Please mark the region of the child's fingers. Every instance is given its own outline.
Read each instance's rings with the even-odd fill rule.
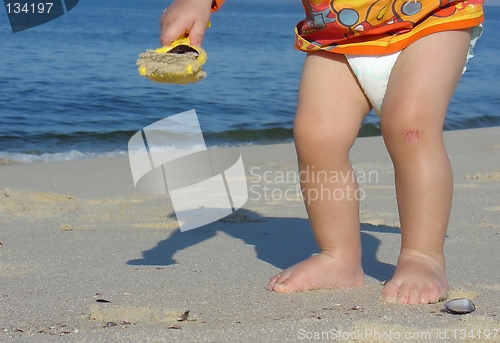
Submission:
[[[186,26],[173,22],[174,23],[169,23],[165,21],[165,22],[162,23],[162,29],[160,37],[160,41],[162,45],[163,46],[167,46],[180,37],[186,34]]]
[[[162,29],[160,37],[160,42],[162,46],[168,46],[176,39],[172,37],[174,37],[177,35],[170,30],[172,29],[165,27],[167,28]]]
[[[160,20],[161,32],[160,37],[160,41],[163,46],[167,46],[172,44],[172,42],[188,34],[192,45],[197,46],[201,46],[206,28],[210,17],[210,10],[211,0],[207,0],[205,8],[205,1],[197,0],[175,0],[163,13]]]
[[[193,26],[189,33],[190,41],[190,43],[194,46],[200,47],[202,43],[205,31],[207,27],[207,22],[205,22],[201,20],[197,20],[193,25]]]

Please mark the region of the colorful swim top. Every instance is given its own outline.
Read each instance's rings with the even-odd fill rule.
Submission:
[[[394,53],[403,49],[413,42],[426,35],[441,31],[462,29],[476,26],[482,23],[484,19],[482,6],[483,0],[460,0],[456,1],[444,0],[319,0],[302,0],[307,17],[296,26],[295,31],[296,35],[295,46],[298,50],[307,51],[323,50],[345,54],[378,55]]]
[[[308,52],[322,50],[345,54],[376,55],[390,54],[402,50],[413,42],[426,35],[436,32],[469,28],[477,26],[483,22],[484,18],[482,5],[485,0],[331,0],[302,0],[306,15],[306,19],[298,23],[295,29],[295,47],[299,50]],[[216,11],[225,0],[213,0],[212,11]]]

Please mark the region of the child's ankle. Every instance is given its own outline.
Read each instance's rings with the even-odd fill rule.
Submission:
[[[441,250],[435,251],[431,251],[427,249],[423,249],[415,248],[404,247],[402,248],[399,256],[400,258],[411,257],[423,258],[431,261],[435,263],[443,264],[444,266],[445,261],[444,252]]]
[[[359,249],[355,248],[345,249],[336,248],[334,249],[322,249],[319,253],[326,255],[331,258],[338,260],[341,260],[346,262],[350,262],[357,263],[361,261],[362,253],[360,247]]]

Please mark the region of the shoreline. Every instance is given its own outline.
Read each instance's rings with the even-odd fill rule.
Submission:
[[[391,277],[399,250],[399,227],[391,162],[380,137],[358,138],[350,154],[356,171],[377,176],[359,185],[367,193],[361,204],[364,286],[354,289],[315,291],[292,294],[274,294],[263,288],[271,275],[317,252],[301,197],[285,192],[297,186],[293,179],[280,179],[280,175],[296,173],[296,156],[292,143],[238,147],[245,167],[247,181],[262,198],[248,200],[238,214],[188,232],[180,232],[173,213],[172,201],[168,196],[140,194],[135,190],[127,156],[59,162],[0,166],[0,283],[0,340],[35,342],[59,335],[69,342],[127,341],[132,342],[246,342],[323,341],[343,333],[345,342],[387,342],[389,335],[421,335],[407,340],[418,342],[468,341],[487,342],[483,333],[499,331],[495,339],[500,340],[500,277],[497,264],[500,235],[500,127],[445,132],[444,137],[454,172],[455,194],[445,248],[447,259],[447,276],[451,286],[450,298],[468,297],[478,308],[471,314],[457,316],[442,312],[443,303],[421,306],[386,305],[378,300],[383,281]],[[176,317],[190,309],[190,321],[177,322]],[[460,329],[472,334],[460,340]],[[272,189],[265,199],[263,186]],[[110,303],[95,301],[103,298]]]
[[[109,151],[90,152],[73,149],[59,152],[47,152],[36,154],[17,152],[0,152],[0,166],[6,165],[21,164],[46,163],[82,160],[106,158],[121,156],[125,156],[128,154],[127,150],[123,150],[117,149]],[[270,141],[229,143],[221,143],[213,145],[208,145],[209,147],[224,148],[236,148],[273,145],[286,144],[293,144],[293,137],[284,141]],[[449,132],[457,132],[473,130],[484,130],[500,128],[500,126],[494,126],[492,127],[472,128],[448,130],[443,131],[444,133]],[[381,137],[381,135],[361,135],[356,139],[367,138],[372,138]]]

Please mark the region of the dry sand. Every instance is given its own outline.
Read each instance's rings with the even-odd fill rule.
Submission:
[[[478,309],[467,316],[442,313],[443,303],[424,306],[385,305],[378,300],[383,280],[389,279],[395,267],[400,238],[391,164],[380,137],[358,139],[351,155],[358,174],[372,175],[359,185],[367,194],[361,205],[363,252],[366,284],[358,289],[330,290],[281,295],[268,292],[264,286],[271,275],[317,252],[301,198],[297,196],[295,180],[281,177],[296,172],[296,159],[292,144],[240,148],[252,191],[244,209],[227,219],[184,233],[178,230],[169,197],[141,195],[135,192],[127,157],[28,165],[7,165],[0,168],[0,341],[35,342],[55,341],[76,342],[324,342],[343,334],[342,342],[466,342],[500,342],[500,281],[498,248],[500,241],[500,128],[445,132],[445,138],[454,170],[455,197],[446,244],[448,276],[452,289],[450,297],[469,297]],[[274,191],[274,198],[263,199],[263,185]],[[189,321],[177,322],[176,317],[190,309]],[[267,170],[268,182],[259,181]],[[288,200],[279,198],[288,189]],[[99,298],[110,302],[96,302]]]

